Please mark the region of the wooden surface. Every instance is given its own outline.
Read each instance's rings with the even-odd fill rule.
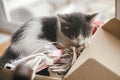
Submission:
[[[0,45],[0,56],[3,55],[3,54],[8,46],[9,45],[9,41],[1,44]]]

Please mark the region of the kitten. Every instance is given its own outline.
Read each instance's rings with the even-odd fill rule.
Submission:
[[[2,66],[3,67],[5,63],[7,63],[14,59],[19,58],[25,57],[31,54],[36,50],[41,48],[45,46],[47,44],[51,42],[59,42],[63,44],[65,48],[67,48],[71,46],[75,46],[78,47],[82,45],[87,45],[87,41],[88,41],[91,35],[92,29],[93,28],[92,25],[93,18],[97,15],[96,13],[94,14],[89,15],[78,12],[78,13],[63,14],[52,17],[46,17],[33,19],[24,24],[13,36],[11,40],[11,44],[10,45],[6,51],[6,52],[0,59],[0,66]]]

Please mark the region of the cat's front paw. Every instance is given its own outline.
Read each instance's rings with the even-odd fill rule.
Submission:
[[[90,43],[85,43],[82,45],[86,48],[89,47]]]
[[[83,45],[85,48],[90,47],[88,46],[92,43],[91,42],[90,38],[88,38],[84,40]]]

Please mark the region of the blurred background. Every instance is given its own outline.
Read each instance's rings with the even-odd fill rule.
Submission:
[[[49,16],[56,15],[58,13],[66,13],[75,12],[79,12],[79,11],[87,14],[88,13],[99,12],[99,16],[98,14],[97,19],[99,19],[105,22],[114,17],[115,17],[115,0],[0,0],[0,44],[1,44],[10,40],[11,36],[16,30],[20,28],[20,26],[32,18],[44,16]],[[1,51],[3,47],[4,46],[0,47],[0,51]],[[6,46],[8,44],[7,42]]]

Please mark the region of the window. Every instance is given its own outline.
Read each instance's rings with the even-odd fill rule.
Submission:
[[[0,17],[1,15],[0,22],[0,29],[2,29],[13,32],[16,30],[23,24],[32,18],[34,18],[44,16],[50,16],[54,15],[58,13],[66,13],[80,11],[85,13],[98,12],[99,12],[99,16],[98,14],[97,19],[102,19],[100,20],[106,21],[110,19],[111,18],[115,17],[115,1],[113,0],[0,0]]]

